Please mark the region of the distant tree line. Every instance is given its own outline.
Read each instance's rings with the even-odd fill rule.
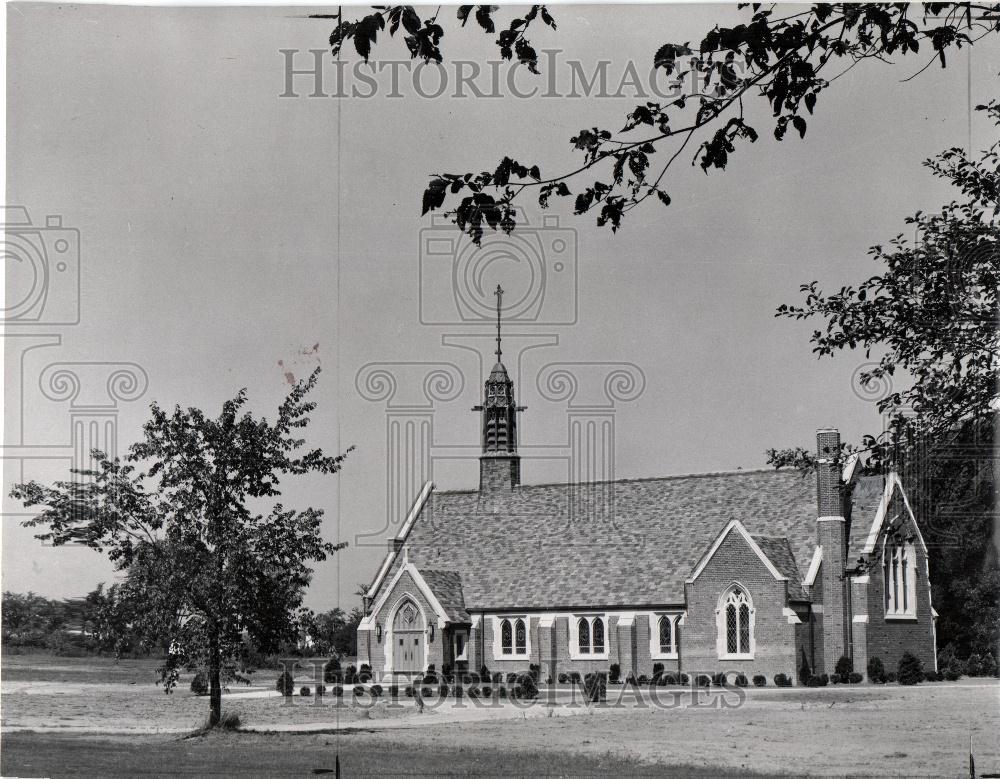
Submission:
[[[155,653],[156,647],[141,648],[132,645],[127,636],[127,619],[122,612],[117,584],[107,588],[100,584],[84,597],[59,600],[46,598],[31,592],[22,594],[4,590],[2,597],[2,642],[5,648],[15,647],[49,651],[62,655],[109,654],[130,655]],[[160,650],[166,651],[166,645],[161,642]]]
[[[66,656],[98,655],[133,656],[167,656],[171,640],[167,634],[151,639],[134,635],[126,602],[120,597],[118,584],[107,587],[102,583],[84,597],[51,600],[35,593],[2,592],[2,642],[5,649],[17,648],[34,651],[43,651]],[[277,666],[281,657],[298,656],[322,656],[353,657],[356,651],[355,634],[363,615],[361,608],[354,608],[348,613],[339,607],[318,613],[303,608],[296,616],[297,640],[286,642],[277,654],[262,654],[248,639],[243,643],[247,669]]]

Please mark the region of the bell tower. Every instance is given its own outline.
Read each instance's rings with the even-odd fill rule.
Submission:
[[[501,336],[502,289],[499,284],[494,294],[497,298],[497,310],[496,363],[485,382],[483,405],[474,407],[481,415],[481,431],[482,453],[480,459],[480,493],[488,493],[503,490],[509,490],[520,483],[520,459],[517,453],[517,413],[526,409],[515,404],[513,384],[502,361]]]

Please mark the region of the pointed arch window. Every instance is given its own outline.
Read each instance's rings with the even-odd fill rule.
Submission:
[[[604,627],[604,623],[603,618],[596,618],[593,623],[592,636],[593,648],[594,652],[599,654],[605,652]]]
[[[672,659],[678,659],[679,633],[679,625],[683,622],[684,612],[649,612],[649,650],[651,659],[657,660]]]
[[[886,541],[883,550],[883,582],[885,613],[887,618],[916,617],[916,558],[913,543],[898,543]]]
[[[755,651],[754,623],[755,611],[749,593],[739,585],[734,585],[722,595],[717,613],[717,621],[718,635],[717,646],[719,659],[752,659]]]
[[[670,654],[674,652],[673,643],[673,620],[666,616],[661,616],[658,621],[659,650],[663,654]]]
[[[503,618],[498,620],[494,640],[494,651],[496,656],[526,656],[529,652],[529,646],[527,624],[525,618]]]
[[[503,654],[513,654],[513,630],[511,621],[506,619],[501,622],[501,646]]]
[[[591,657],[598,656],[605,656],[607,652],[606,635],[607,630],[606,617],[602,615],[586,615],[577,618],[575,623],[576,633],[575,649],[571,644],[571,657],[575,654]]]

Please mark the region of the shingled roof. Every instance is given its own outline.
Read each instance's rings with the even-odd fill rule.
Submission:
[[[496,496],[470,492],[433,491],[405,540],[408,558],[425,575],[428,571],[449,572],[459,577],[463,608],[493,610],[658,606],[684,603],[684,580],[727,523],[737,518],[751,534],[765,538],[761,545],[778,570],[789,577],[790,597],[802,597],[799,572],[807,569],[815,547],[815,488],[813,478],[791,471],[767,470],[630,480],[584,485],[523,485]],[[387,580],[401,563],[401,553],[392,565]]]
[[[464,596],[461,577],[459,572],[422,569],[420,573],[432,591],[446,613],[450,622],[465,623],[470,621],[470,617],[465,608]]]
[[[790,544],[787,538],[757,535],[752,535],[753,538],[767,558],[771,561],[780,573],[788,578],[788,594],[791,599],[800,600],[806,600],[807,596],[801,585],[802,579]]]

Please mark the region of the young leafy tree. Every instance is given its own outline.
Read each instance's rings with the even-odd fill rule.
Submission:
[[[449,197],[458,202],[445,214],[478,245],[486,229],[512,232],[517,226],[516,200],[531,195],[544,209],[552,196],[573,198],[575,214],[595,213],[597,224],[618,231],[626,214],[651,197],[669,207],[668,171],[686,150],[703,171],[725,168],[738,143],[756,141],[760,132],[746,119],[745,102],[754,99],[765,101],[774,119],[773,134],[780,141],[792,130],[802,138],[821,97],[841,75],[860,63],[891,63],[905,57],[921,59],[918,73],[935,63],[946,66],[949,53],[1000,31],[1000,3],[815,3],[806,8],[773,4],[751,4],[744,24],[710,29],[693,49],[689,42],[666,41],[650,56],[650,65],[671,79],[667,100],[639,105],[627,114],[620,129],[586,126],[568,141],[583,159],[571,169],[543,175],[543,164],[503,157],[495,169],[433,175],[423,195],[422,213],[442,209]],[[425,20],[413,6],[374,6],[373,12],[353,22],[336,15],[316,15],[338,21],[329,41],[334,55],[340,57],[344,44],[351,40],[358,55],[367,61],[382,32],[394,36],[400,29],[412,59],[441,62],[445,29],[438,22],[440,8]],[[495,24],[496,6],[459,6],[456,18],[463,28],[473,17],[478,27],[495,38],[501,55],[538,73],[538,55],[525,34],[541,25],[555,29],[556,22],[544,5],[537,5],[505,26]]]
[[[177,684],[180,668],[193,665],[207,670],[210,689],[210,727],[220,722],[222,684],[239,677],[244,632],[261,652],[275,651],[294,635],[294,618],[311,575],[310,562],[320,561],[344,546],[322,541],[320,509],[292,510],[277,502],[283,477],[311,473],[336,474],[346,454],[329,457],[319,448],[307,449],[301,435],[316,404],[305,399],[317,381],[318,369],[305,381],[299,382],[281,404],[274,422],[245,412],[246,390],[224,403],[220,415],[213,419],[197,408],[164,410],[154,403],[140,439],[122,460],[95,451],[96,469],[77,472],[81,478],[48,486],[32,482],[15,486],[12,496],[41,511],[25,525],[47,529],[36,537],[57,545],[74,541],[107,553],[118,569],[128,574],[116,594],[129,617],[129,630],[140,639],[169,635],[172,652],[159,671],[167,693]]]

